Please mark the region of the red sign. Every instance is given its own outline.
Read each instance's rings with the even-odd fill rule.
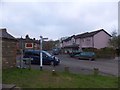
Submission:
[[[33,43],[25,43],[25,48],[33,48]]]

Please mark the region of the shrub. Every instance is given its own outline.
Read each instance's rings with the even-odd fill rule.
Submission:
[[[96,54],[96,58],[114,58],[115,57],[115,53],[116,53],[114,49],[112,48],[105,47],[105,48],[98,49],[94,48],[84,48],[83,51],[89,52],[89,51],[97,53]]]
[[[105,47],[107,48],[102,48],[97,50],[95,53],[96,53],[96,57],[99,58],[114,58],[115,56],[115,50],[113,48],[109,48]]]

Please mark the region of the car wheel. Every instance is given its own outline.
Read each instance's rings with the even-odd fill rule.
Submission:
[[[92,61],[92,58],[89,58],[90,61]]]
[[[95,61],[94,57],[91,61]]]

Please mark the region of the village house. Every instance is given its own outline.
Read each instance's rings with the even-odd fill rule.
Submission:
[[[2,54],[1,53],[2,67],[3,69],[7,68],[16,67],[16,58],[17,54],[21,54],[21,50],[26,50],[30,49],[35,50],[41,49],[40,48],[39,40],[35,40],[35,38],[31,39],[27,34],[25,38],[16,38],[11,35],[8,33],[6,28],[2,28],[1,30],[0,28],[0,38],[1,42],[0,43],[2,47],[1,46],[1,50]]]
[[[109,44],[108,43],[111,38],[111,35],[104,30],[105,29],[101,29],[96,31],[83,33],[82,34],[74,35],[70,37],[69,37],[61,42],[62,43],[62,47],[60,48],[63,48],[65,50],[70,50],[68,51],[75,50],[79,50],[77,49],[81,50],[85,48],[94,48],[99,49],[107,47],[109,47]]]
[[[6,28],[2,28],[1,30],[0,28],[0,36],[2,47],[2,51],[1,49],[2,55],[2,67],[3,69],[8,68],[16,67],[16,54],[17,48],[16,47],[17,43],[17,39],[15,38],[7,32]]]
[[[78,50],[79,49],[79,45],[77,43],[76,45],[75,35],[74,35],[72,36],[71,36],[66,39],[61,41],[61,44],[62,48],[61,46],[62,50],[64,50],[66,54],[68,52],[66,51]]]
[[[17,38],[18,41],[17,46],[17,51],[20,52],[20,50],[28,50],[29,49],[36,50],[40,49],[40,41],[35,39],[36,38],[31,39],[28,34],[27,36],[26,34],[25,38],[20,37],[22,38]]]

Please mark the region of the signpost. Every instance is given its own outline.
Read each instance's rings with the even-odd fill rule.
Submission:
[[[43,38],[41,35],[40,37],[40,70],[42,70],[43,61],[42,58],[42,44],[43,40],[49,39],[47,38]]]

